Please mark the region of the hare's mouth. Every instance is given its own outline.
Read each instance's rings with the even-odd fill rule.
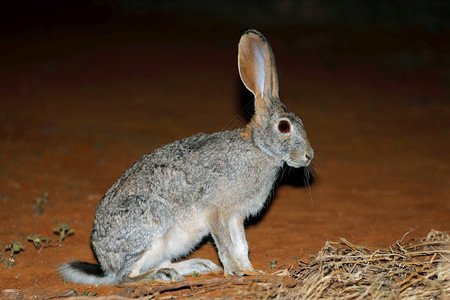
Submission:
[[[309,166],[311,162],[311,160],[304,160],[298,161],[290,160],[286,160],[286,162],[288,166],[296,168],[305,167]]]
[[[299,151],[294,150],[290,153],[289,157],[286,161],[287,164],[291,167],[297,168],[309,166],[312,160],[312,156],[308,153],[302,153]]]
[[[291,167],[298,168],[302,167],[302,165],[297,163],[295,163],[291,161],[286,161],[287,165]]]

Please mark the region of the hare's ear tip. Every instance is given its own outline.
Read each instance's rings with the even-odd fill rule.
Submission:
[[[243,30],[242,29],[241,35],[243,35],[251,33],[259,33],[258,31],[252,28],[247,28]]]
[[[243,37],[245,35],[250,34],[254,34],[256,35],[263,40],[266,40],[264,36],[258,31],[256,29],[250,28],[248,28],[244,30],[241,33],[241,37]]]

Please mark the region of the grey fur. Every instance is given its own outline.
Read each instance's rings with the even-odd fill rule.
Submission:
[[[300,118],[288,111],[278,98],[278,86],[273,55],[267,41],[255,29],[243,33],[240,44],[240,63],[239,68],[243,81],[255,95],[256,103],[255,117],[245,129],[197,135],[162,147],[144,156],[129,168],[104,195],[97,208],[91,236],[92,246],[100,265],[75,262],[62,265],[60,269],[63,278],[77,283],[90,284],[113,284],[146,280],[168,281],[173,280],[182,280],[183,276],[195,272],[203,273],[220,271],[210,260],[196,259],[174,263],[178,259],[189,253],[206,235],[211,234],[215,242],[226,275],[240,275],[256,272],[248,258],[248,247],[245,237],[243,222],[246,218],[259,212],[267,199],[280,169],[285,162],[293,167],[308,166],[313,156],[313,151],[308,141]],[[265,81],[263,97],[251,88],[253,77]],[[290,124],[290,132],[284,133],[279,131],[279,122],[284,120]],[[259,69],[255,62],[263,56],[266,60],[265,67]],[[258,47],[262,54],[252,54],[252,47]],[[250,70],[250,77],[242,72]]]

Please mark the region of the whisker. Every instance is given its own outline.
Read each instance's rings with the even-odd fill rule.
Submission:
[[[293,172],[294,172],[294,169],[293,168],[289,168],[288,174],[289,172],[288,177],[291,177]]]
[[[286,171],[287,167],[285,166],[282,167],[282,172],[280,177],[281,179],[284,178],[284,175]]]
[[[309,178],[310,180],[310,176],[313,176],[313,174],[308,166],[304,168],[304,180],[305,186],[307,189],[310,200],[311,206],[313,206],[313,201],[311,189],[310,183]]]
[[[309,170],[311,174],[310,174],[312,178],[315,178],[315,176],[318,172],[318,170],[315,163],[312,163],[307,167],[311,169]]]

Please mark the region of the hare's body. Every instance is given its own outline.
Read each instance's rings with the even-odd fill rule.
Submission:
[[[239,136],[239,131],[227,131],[209,135],[203,134],[172,143],[144,156],[126,171],[106,194],[98,206],[92,233],[92,246],[104,271],[114,273],[120,272],[125,275],[132,270],[136,261],[151,249],[161,255],[153,255],[142,265],[142,269],[150,270],[187,254],[205,236],[211,232],[221,234],[214,231],[213,224],[221,218],[237,218],[243,221],[247,216],[259,212],[273,186],[262,186],[269,180],[274,181],[282,161],[257,150],[253,144]],[[224,155],[211,160],[211,145],[225,149]],[[132,230],[123,226],[128,223],[134,223]],[[243,190],[242,185],[248,186],[253,188]],[[204,177],[205,173],[210,174],[207,181]],[[124,269],[124,261],[130,262]],[[127,240],[120,242],[120,236]]]
[[[195,259],[174,263],[173,261],[189,253],[206,235],[211,234],[215,242],[225,273],[229,275],[239,275],[256,272],[249,260],[243,223],[246,218],[259,212],[267,199],[280,169],[285,162],[294,167],[307,166],[314,155],[300,119],[288,111],[278,98],[278,88],[273,56],[265,39],[254,30],[244,33],[240,46],[240,74],[245,84],[256,96],[256,114],[246,129],[193,136],[162,147],[144,156],[129,168],[106,193],[97,208],[91,239],[99,265],[75,262],[60,267],[64,278],[75,282],[89,284],[111,284],[144,280],[182,280],[183,276],[194,272],[203,273],[221,270],[213,262],[203,259]]]

